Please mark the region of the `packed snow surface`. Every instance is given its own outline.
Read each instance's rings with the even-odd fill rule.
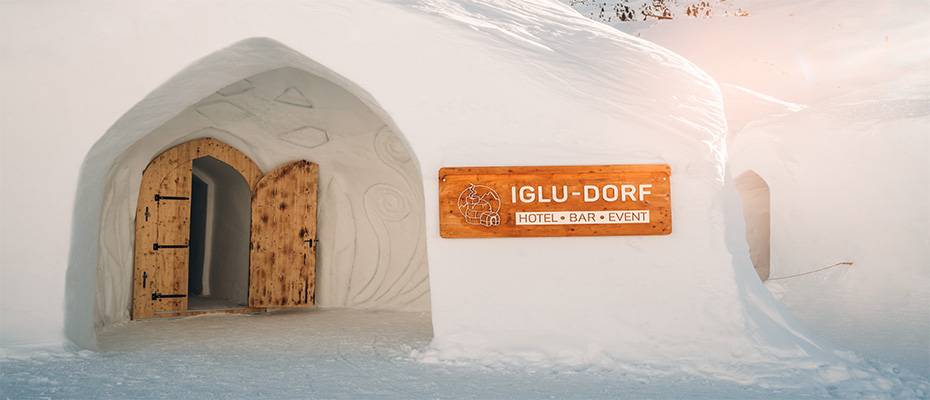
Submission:
[[[136,399],[219,398],[505,398],[524,399],[557,398],[673,398],[718,399],[921,398],[930,393],[930,383],[891,366],[862,361],[817,366],[810,374],[768,370],[761,364],[749,371],[756,376],[754,386],[692,373],[688,370],[657,370],[647,364],[566,366],[546,363],[469,363],[436,361],[421,351],[431,338],[429,314],[420,313],[328,310],[230,316],[207,316],[125,323],[108,329],[100,335],[102,352],[36,352],[29,355],[7,354],[0,358],[0,398],[131,398]]]

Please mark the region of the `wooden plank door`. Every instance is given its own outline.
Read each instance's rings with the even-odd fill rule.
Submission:
[[[133,319],[146,318],[161,314],[173,315],[187,310],[189,226],[192,166],[190,160],[181,159],[174,162],[154,162],[144,171],[136,220],[134,284],[133,297]]]
[[[315,284],[318,165],[307,161],[297,161],[280,167],[263,176],[258,182],[252,196],[252,219],[250,256],[249,306],[258,308],[301,307],[314,305]]]
[[[190,204],[193,160],[209,156],[225,163],[240,173],[247,182],[250,188],[254,188],[261,176],[261,170],[250,158],[236,149],[214,138],[198,138],[175,146],[156,156],[143,171],[135,223],[132,319],[162,316],[184,315],[188,310],[188,248],[190,231]]]

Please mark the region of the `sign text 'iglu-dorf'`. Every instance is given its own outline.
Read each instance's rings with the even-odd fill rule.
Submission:
[[[486,237],[559,236],[658,235],[671,233],[670,170],[668,165],[642,165],[566,166],[531,167],[470,167],[442,168],[439,173],[440,199],[440,236],[450,238]]]

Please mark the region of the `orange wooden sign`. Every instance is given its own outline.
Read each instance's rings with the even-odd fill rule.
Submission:
[[[516,167],[459,167],[441,168],[439,172],[439,184],[440,236],[447,238],[643,235],[666,235],[671,233],[670,166],[662,164],[640,165],[564,166]]]

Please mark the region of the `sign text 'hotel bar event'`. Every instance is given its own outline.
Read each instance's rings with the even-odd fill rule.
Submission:
[[[439,170],[440,235],[447,238],[638,235],[663,235],[671,233],[670,166],[662,164],[640,165],[564,166],[520,167],[457,167],[443,168]]]

